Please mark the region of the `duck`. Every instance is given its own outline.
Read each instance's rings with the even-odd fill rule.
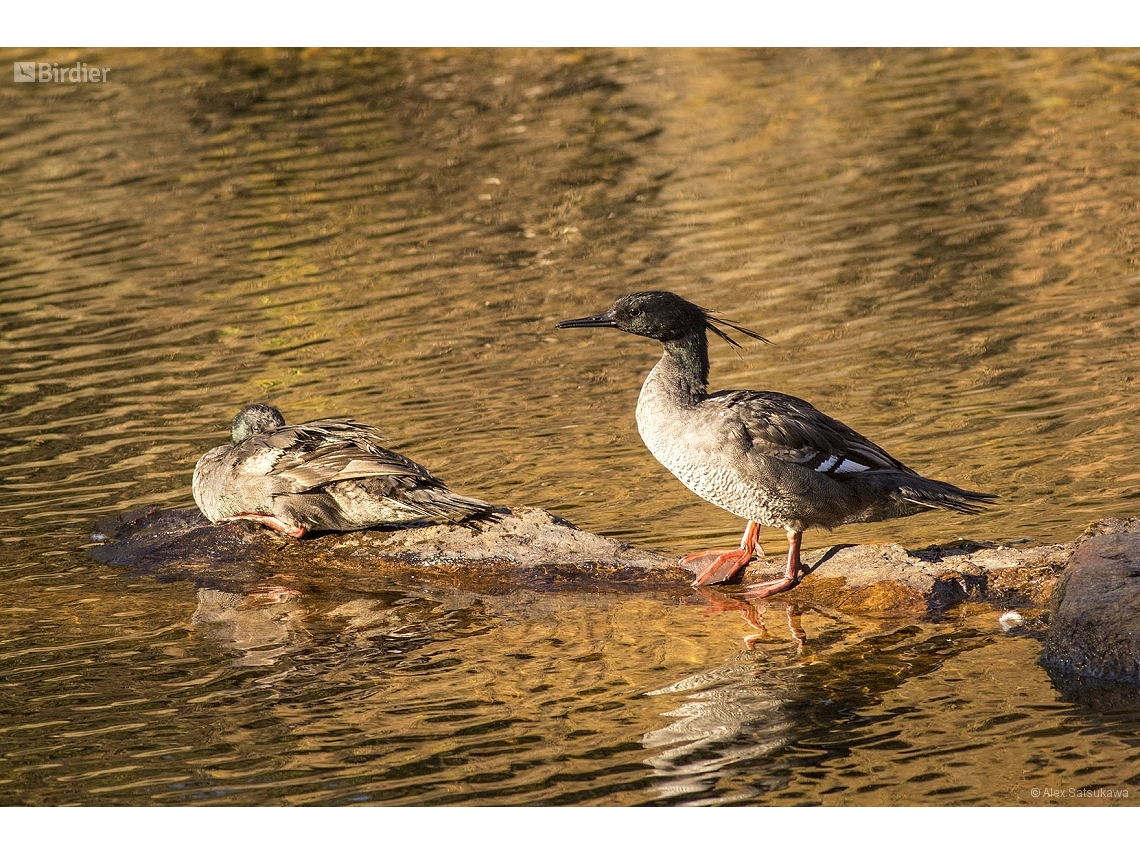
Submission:
[[[199,509],[213,524],[248,518],[289,537],[300,538],[311,532],[339,532],[423,522],[464,523],[473,519],[494,516],[502,510],[480,500],[456,494],[421,465],[380,445],[385,440],[374,427],[346,418],[330,418],[289,426],[278,409],[264,403],[245,406],[232,420],[230,444],[216,447],[202,455],[193,471],[192,492]]]
[[[680,558],[680,564],[695,573],[694,587],[737,581],[759,547],[760,526],[784,528],[789,546],[784,576],[748,587],[751,596],[766,597],[795,588],[804,570],[799,554],[804,530],[903,517],[938,509],[974,515],[999,497],[923,477],[851,428],[799,398],[778,392],[739,390],[709,392],[708,333],[713,333],[739,350],[740,346],[722,326],[766,343],[764,337],[668,291],[642,291],[622,296],[604,313],[558,322],[556,329],[608,327],[662,342],[664,354],[645,379],[636,406],[637,431],[653,456],[699,497],[747,521],[739,549],[706,549]]]

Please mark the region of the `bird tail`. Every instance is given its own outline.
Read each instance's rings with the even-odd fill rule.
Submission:
[[[407,496],[411,503],[430,510],[432,515],[455,523],[470,523],[495,519],[512,513],[508,508],[498,507],[481,500],[456,494],[444,488],[429,488],[412,492]]]
[[[997,495],[966,490],[944,482],[911,476],[897,486],[898,495],[905,501],[928,508],[948,510],[966,514],[977,514],[999,499]]]

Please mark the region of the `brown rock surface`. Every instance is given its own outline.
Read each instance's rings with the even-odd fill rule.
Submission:
[[[272,577],[342,580],[348,585],[366,585],[375,580],[469,588],[474,591],[495,592],[524,588],[531,590],[684,589],[690,577],[670,558],[580,530],[568,522],[537,508],[522,508],[502,518],[476,526],[429,525],[392,530],[357,531],[295,540],[279,535],[249,521],[212,525],[195,510],[166,511],[150,508],[103,523],[89,554],[100,562],[127,567],[165,579],[189,578],[200,584],[238,589]]]
[[[692,577],[671,557],[635,548],[585,531],[538,508],[524,508],[480,526],[430,525],[393,530],[371,530],[291,540],[246,521],[213,526],[195,511],[146,509],[105,523],[90,554],[96,559],[166,579],[193,578],[198,584],[239,590],[275,577],[357,587],[388,583],[439,585],[484,592],[516,590],[670,590],[683,594]],[[1010,604],[1044,603],[1071,550],[1071,545],[1019,549],[962,543],[910,552],[897,545],[848,546],[814,551],[803,556],[810,573],[786,600],[809,601],[852,612],[876,615],[916,615],[971,599]],[[758,559],[749,567],[746,583],[782,570],[782,557]],[[747,600],[747,588],[727,587],[724,593]]]
[[[963,543],[909,551],[896,544],[837,547],[805,554],[805,564],[812,569],[798,588],[789,596],[817,600],[845,610],[867,614],[909,614],[940,610],[966,600],[982,600],[1004,605],[1044,604],[1072,551],[1072,545],[1041,546],[1021,549],[973,543]],[[757,573],[750,567],[750,580]]]
[[[1041,660],[1050,670],[1080,677],[1140,683],[1140,518],[1127,520],[1103,520],[1090,526],[1077,542],[1075,551],[1058,584],[1052,602],[1052,613]]]

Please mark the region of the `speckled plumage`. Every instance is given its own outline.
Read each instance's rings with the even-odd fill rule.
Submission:
[[[662,341],[665,352],[643,384],[636,411],[638,430],[651,453],[684,484],[702,498],[750,522],[740,549],[721,553],[711,550],[683,559],[687,562],[714,558],[711,565],[698,571],[697,584],[727,581],[741,573],[756,546],[756,524],[786,529],[790,545],[786,579],[770,584],[762,595],[794,586],[800,570],[798,553],[801,532],[812,527],[831,528],[851,522],[869,522],[911,515],[938,508],[973,514],[993,497],[920,476],[866,438],[801,399],[775,392],[749,391],[708,392],[707,332],[711,331],[736,345],[714,322],[759,339],[758,334],[725,320],[715,321],[707,311],[669,292],[641,292],[619,299],[607,313],[560,323],[559,327],[609,326]]]
[[[493,513],[494,507],[484,502],[452,493],[445,484],[422,466],[379,445],[383,438],[373,427],[347,419],[326,419],[288,427],[277,409],[261,404],[244,408],[233,420],[230,445],[217,447],[202,455],[193,475],[193,496],[204,515],[214,522],[250,517],[296,538],[310,531],[345,531],[424,521],[460,521]]]

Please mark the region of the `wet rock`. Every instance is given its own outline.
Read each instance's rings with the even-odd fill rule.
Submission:
[[[693,578],[673,558],[585,532],[539,508],[524,508],[479,526],[435,525],[323,535],[296,541],[246,521],[213,526],[195,510],[161,510],[150,508],[106,522],[97,536],[104,541],[92,548],[92,558],[166,580],[190,579],[200,586],[225,591],[247,591],[256,586],[333,586],[364,591],[397,584],[444,587],[489,593],[519,590],[670,590],[683,594]],[[1072,551],[1071,545],[1018,549],[962,542],[910,552],[897,545],[847,546],[805,553],[804,562],[811,569],[800,586],[780,600],[807,602],[870,615],[915,615],[942,609],[965,600],[989,601],[1004,606],[1043,604]],[[782,556],[755,560],[748,570],[746,583],[782,571]],[[746,606],[747,588],[730,586],[722,590]]]
[[[805,565],[811,569],[800,586],[787,596],[817,601],[842,610],[874,615],[899,615],[938,611],[967,600],[985,601],[1004,606],[1045,603],[1072,551],[1072,545],[1041,546],[1021,549],[966,542],[909,552],[897,544],[838,547],[804,554]]]
[[[284,537],[247,520],[213,526],[195,510],[161,510],[150,508],[102,523],[90,553],[94,559],[166,580],[187,579],[218,590],[246,590],[252,585],[275,579],[287,585],[300,578],[310,587],[324,583],[365,590],[380,584],[441,585],[488,592],[501,592],[519,588],[546,590],[662,589],[687,587],[691,578],[671,558],[589,533],[538,508],[523,508],[501,518],[476,525],[428,525],[396,529],[327,534],[298,540]]]
[[[1054,593],[1050,623],[1045,639],[1041,660],[1052,674],[1069,676],[1063,681],[1071,692],[1081,685],[1081,680],[1073,681],[1071,677],[1100,681],[1109,680],[1140,684],[1140,518],[1127,520],[1109,519],[1094,524],[1082,535]]]

